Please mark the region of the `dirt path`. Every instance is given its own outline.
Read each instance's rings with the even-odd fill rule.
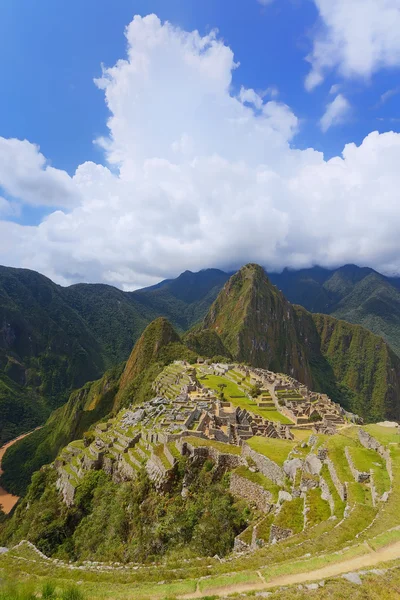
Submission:
[[[7,514],[11,511],[19,499],[19,496],[14,496],[6,491],[4,488],[0,487],[0,505],[3,511]],[[18,441],[34,432],[31,431],[16,438],[7,443],[0,448],[0,476],[3,472],[1,465],[2,459],[7,449]]]
[[[396,543],[382,548],[375,552],[346,560],[346,561],[328,565],[319,569],[306,572],[282,576],[272,579],[265,583],[261,581],[256,583],[231,585],[212,589],[202,592],[198,590],[193,594],[184,595],[180,597],[182,600],[200,598],[206,595],[224,596],[230,594],[266,590],[274,587],[285,586],[326,579],[350,572],[356,571],[375,566],[381,563],[393,560],[400,558],[400,541]]]

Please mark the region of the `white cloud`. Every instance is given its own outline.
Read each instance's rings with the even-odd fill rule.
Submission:
[[[27,227],[0,220],[0,263],[37,269],[62,284],[78,281],[104,281],[127,289],[147,285],[187,269],[195,270],[207,267],[233,268],[252,260],[273,269],[308,266],[317,263],[327,267],[351,262],[400,273],[398,230],[400,226],[399,188],[400,134],[372,132],[358,147],[348,143],[342,154],[326,162],[322,154],[312,149],[298,150],[292,146],[299,122],[289,107],[244,88],[236,97],[231,94],[231,73],[236,67],[232,51],[213,33],[203,37],[182,31],[151,16],[144,18],[136,17],[127,29],[128,57],[105,71],[98,85],[103,90],[110,113],[108,137],[101,141],[109,161],[108,167],[88,162],[80,165],[71,181],[54,168],[48,175],[43,156],[32,172],[50,182],[65,182],[66,198],[79,199],[73,208],[54,211],[37,226]],[[38,197],[34,178],[32,197],[23,163],[24,201]],[[0,174],[6,171],[5,154],[0,154]]]
[[[9,195],[31,205],[45,205],[54,207],[71,206],[78,202],[77,190],[68,174],[49,165],[37,146],[25,140],[7,139],[0,137],[0,187]]]
[[[324,114],[320,120],[320,126],[323,132],[326,132],[331,126],[339,124],[343,122],[349,113],[351,108],[350,104],[346,98],[342,94],[338,94],[332,102],[327,104],[326,110]]]
[[[312,90],[323,81],[325,76],[329,71],[336,70],[345,78],[358,77],[368,79],[379,69],[396,67],[400,67],[400,5],[399,0],[314,0],[320,19],[320,25],[314,40],[312,51],[308,58],[312,68],[306,79],[305,85],[308,90]]]

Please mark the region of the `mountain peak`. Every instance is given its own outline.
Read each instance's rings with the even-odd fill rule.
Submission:
[[[123,373],[121,379],[117,400],[123,396],[125,390],[134,379],[148,367],[151,362],[156,361],[158,356],[163,348],[171,343],[180,342],[180,338],[168,320],[162,316],[153,321],[148,325],[135,345],[127,362]]]

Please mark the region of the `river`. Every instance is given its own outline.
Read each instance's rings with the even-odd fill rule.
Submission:
[[[11,511],[19,499],[19,497],[11,494],[7,492],[4,488],[0,487],[0,506],[2,506],[2,510],[7,514]],[[32,431],[22,435],[8,442],[0,448],[0,476],[3,472],[1,465],[2,459],[7,449],[15,443],[21,439],[32,433]]]

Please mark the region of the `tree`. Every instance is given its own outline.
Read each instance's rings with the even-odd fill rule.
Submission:
[[[262,387],[260,383],[258,382],[251,387],[249,392],[251,397],[254,398],[260,395],[262,391]]]

